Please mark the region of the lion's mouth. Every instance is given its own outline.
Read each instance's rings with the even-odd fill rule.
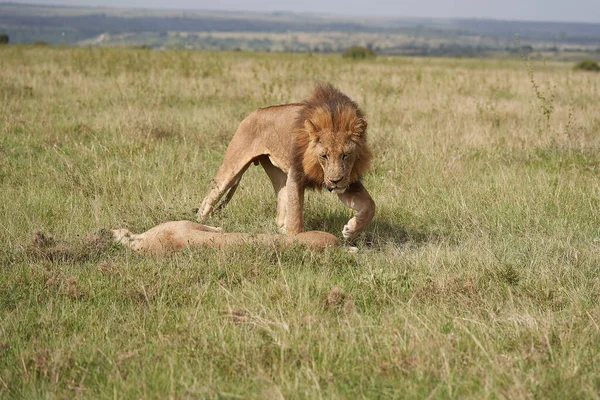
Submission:
[[[347,188],[347,186],[341,187],[333,187],[326,185],[325,185],[327,189],[329,192],[333,192],[337,194],[340,194],[345,192]]]

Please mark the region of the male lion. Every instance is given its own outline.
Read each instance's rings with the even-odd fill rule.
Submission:
[[[114,241],[140,253],[155,255],[162,255],[178,251],[191,246],[210,246],[219,248],[249,243],[289,245],[294,244],[302,244],[314,249],[321,249],[339,244],[337,238],[330,233],[318,231],[303,232],[295,236],[289,236],[273,234],[223,233],[220,228],[212,227],[189,221],[168,221],[158,225],[141,234],[135,234],[126,229],[117,229],[112,231]]]
[[[227,191],[225,198],[219,207],[225,206],[235,192],[243,174],[252,163],[261,164],[271,181],[277,196],[277,225],[283,231],[293,235],[300,233],[304,228],[303,213],[304,189],[320,189],[324,186],[331,192],[335,192],[344,204],[354,210],[355,214],[342,229],[344,239],[351,240],[364,230],[374,216],[375,204],[361,182],[361,175],[367,170],[371,156],[366,139],[367,124],[363,113],[353,100],[329,84],[317,84],[308,100],[303,102],[262,108],[254,111],[241,122],[226,151],[223,163],[215,176],[211,190],[204,200],[198,212],[198,220],[204,220],[213,210],[215,205]]]

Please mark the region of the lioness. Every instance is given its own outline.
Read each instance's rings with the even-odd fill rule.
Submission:
[[[126,229],[117,229],[112,231],[114,241],[140,253],[145,253],[153,255],[162,255],[178,251],[191,246],[203,246],[222,247],[247,243],[274,244],[290,245],[296,243],[302,244],[315,249],[321,249],[338,244],[336,237],[330,233],[318,231],[303,232],[295,236],[290,236],[271,234],[223,233],[221,229],[189,221],[170,221],[158,225],[141,234],[135,234]]]
[[[281,231],[297,235],[304,230],[303,212],[304,194],[305,189],[320,189],[324,186],[331,192],[335,193],[344,204],[354,210],[355,214],[342,229],[344,239],[351,240],[364,230],[374,216],[376,205],[361,182],[361,175],[367,170],[371,157],[366,138],[367,123],[363,113],[353,100],[329,84],[318,84],[307,101],[258,109],[253,112],[241,122],[228,147],[223,162],[213,181],[212,187],[198,211],[198,220],[203,221],[213,210],[215,205],[227,191],[225,198],[219,207],[225,206],[236,190],[243,174],[252,163],[262,165],[271,181],[277,197],[277,224]]]

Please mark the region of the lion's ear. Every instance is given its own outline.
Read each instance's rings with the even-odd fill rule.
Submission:
[[[354,122],[353,126],[351,130],[350,135],[355,136],[359,138],[363,137],[367,129],[367,121],[363,118],[357,118]]]
[[[306,131],[309,135],[310,139],[314,141],[318,141],[319,136],[318,134],[318,130],[314,123],[310,120],[306,119],[304,123],[304,127]]]

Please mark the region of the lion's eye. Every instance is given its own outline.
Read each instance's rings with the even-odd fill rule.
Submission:
[[[347,159],[348,155],[347,153],[343,153],[342,156],[342,158],[343,160]]]
[[[325,154],[322,154],[321,157],[322,159],[327,160],[328,158],[329,157]]]

